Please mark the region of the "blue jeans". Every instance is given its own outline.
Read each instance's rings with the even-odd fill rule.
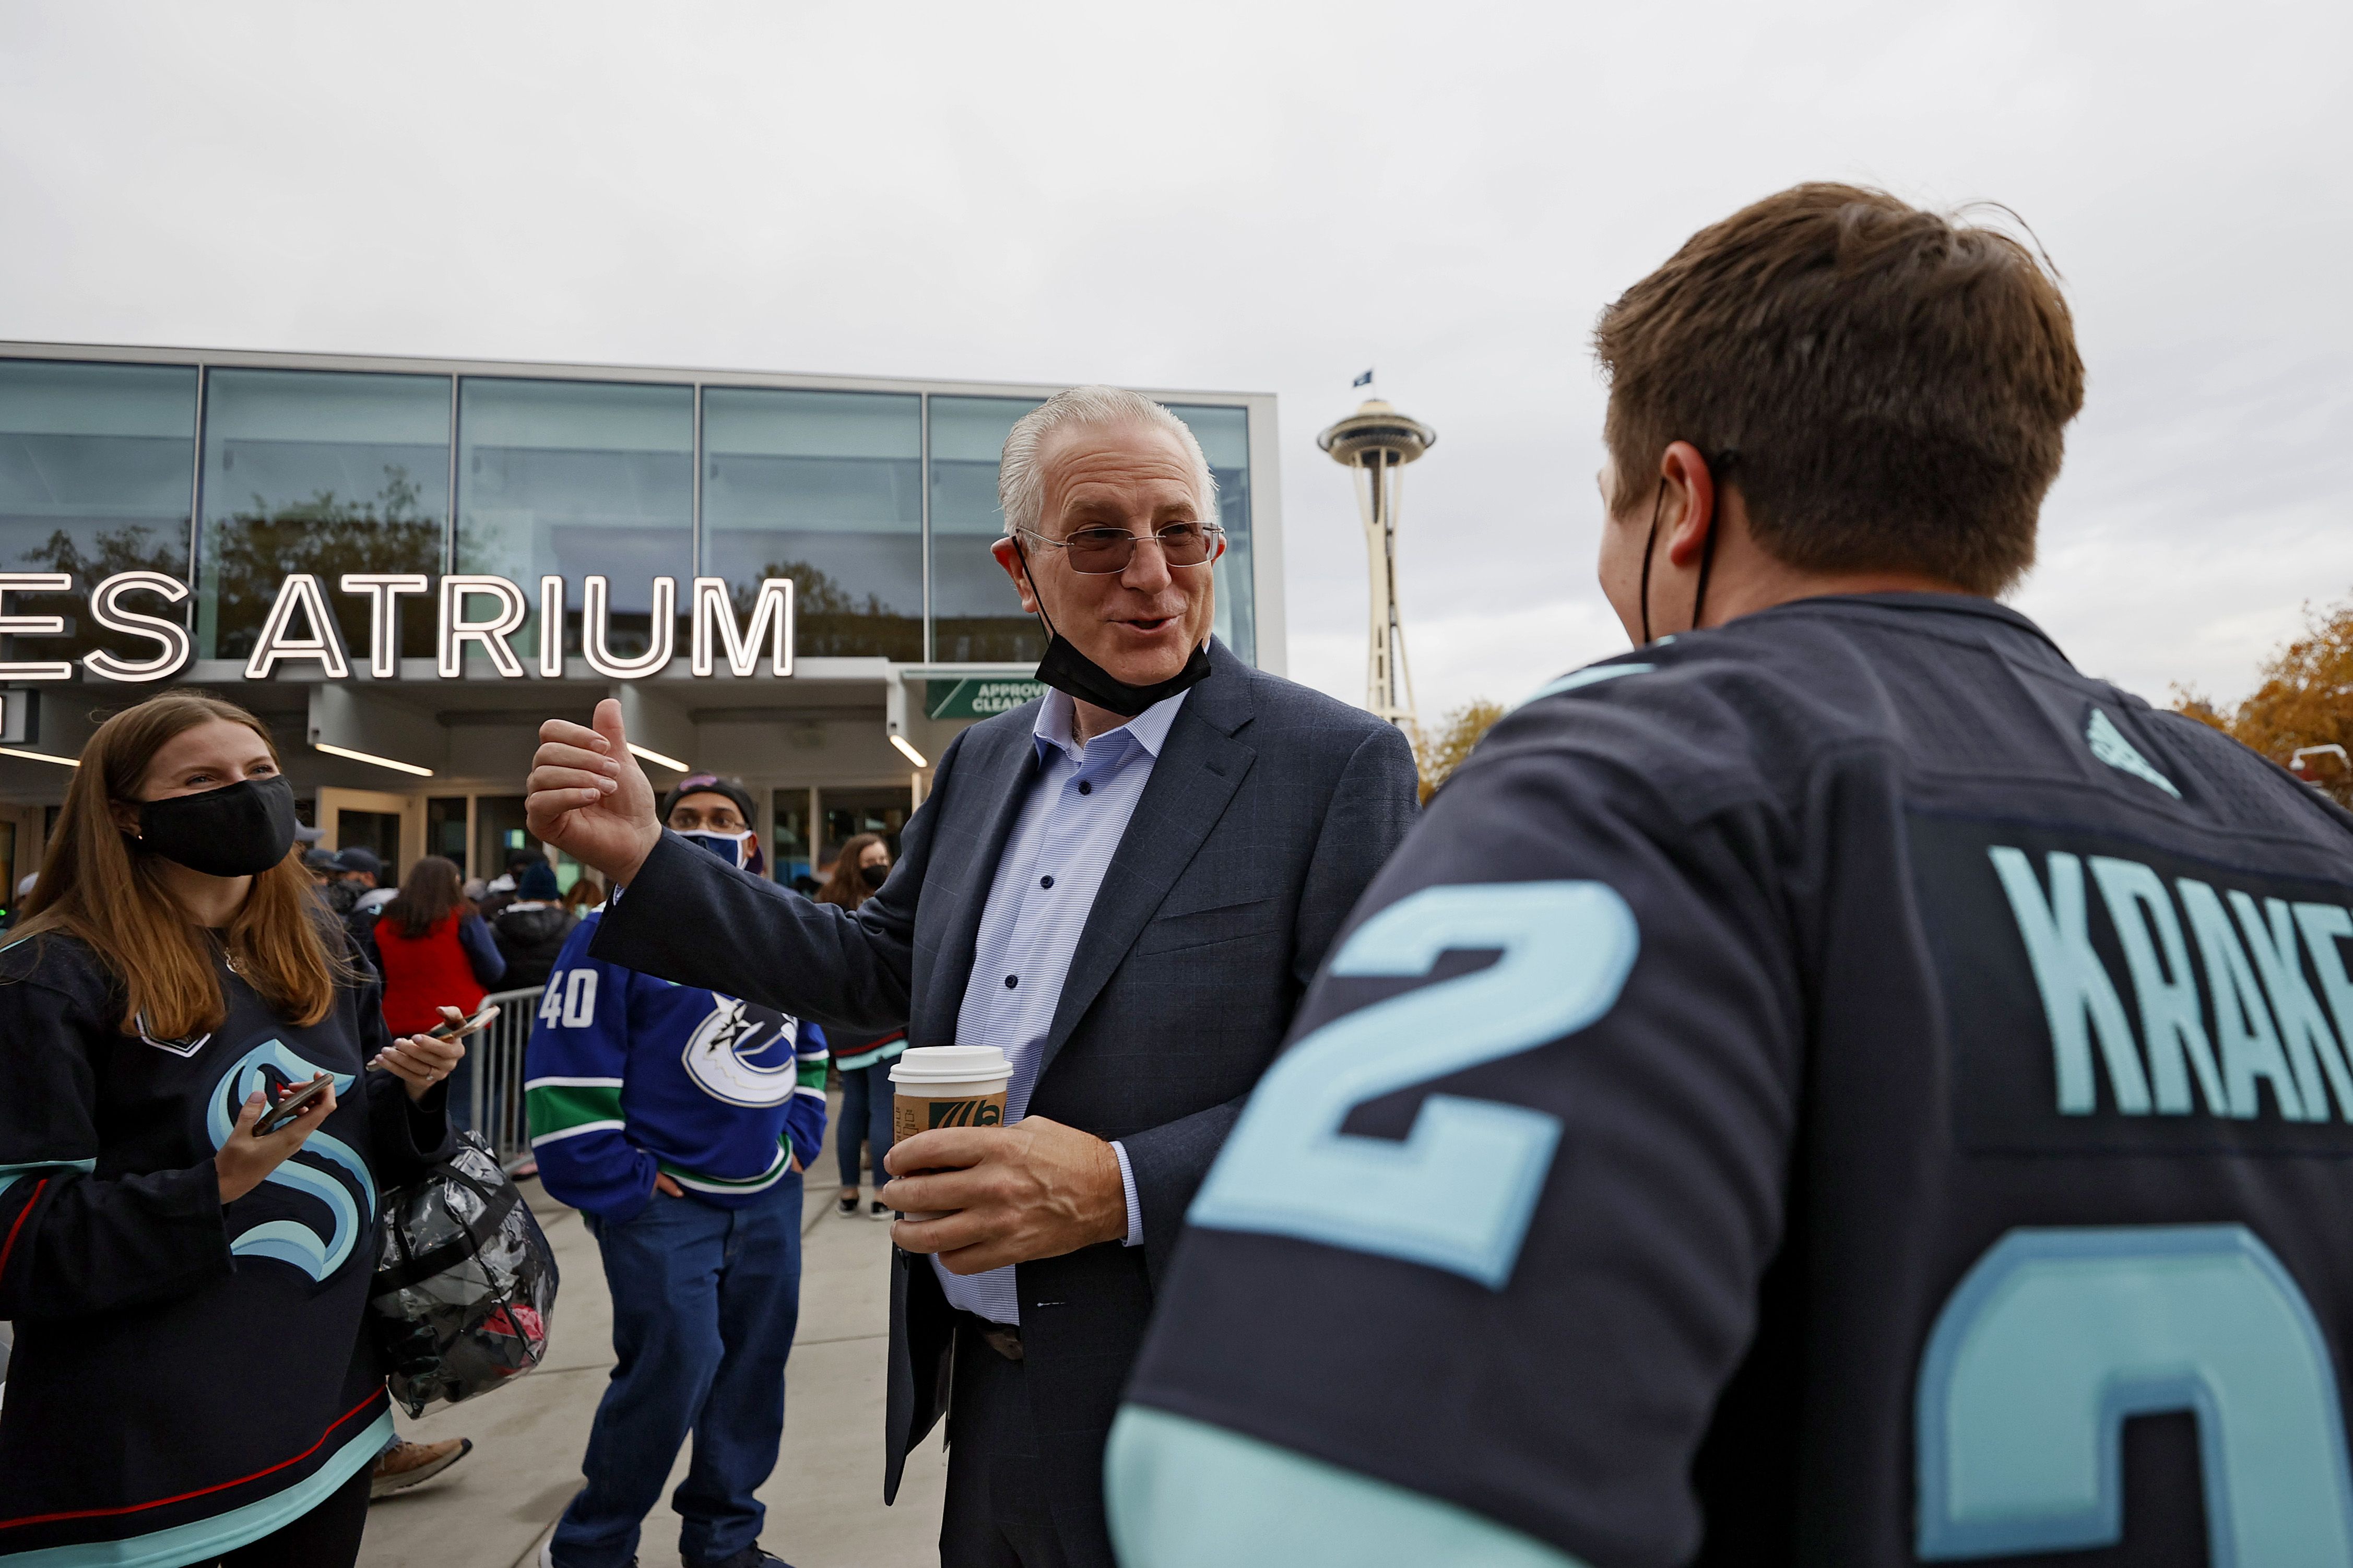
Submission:
[[[892,1142],[892,1111],[893,1091],[887,1076],[891,1064],[887,1059],[860,1068],[841,1070],[844,1096],[836,1138],[841,1186],[852,1190],[860,1185],[860,1149],[861,1138],[871,1149],[874,1185],[877,1190],[891,1179],[882,1163]]]
[[[587,1483],[565,1509],[553,1540],[559,1568],[620,1568],[634,1557],[643,1520],[656,1503],[681,1445],[692,1433],[691,1468],[671,1501],[682,1520],[679,1552],[689,1568],[723,1560],[756,1543],[765,1512],[754,1493],[775,1468],[785,1416],[785,1367],[797,1321],[802,1180],[791,1174],[743,1209],[720,1209],[694,1198],[654,1194],[646,1209],[622,1224],[583,1215],[598,1245],[612,1300],[616,1365],[595,1417],[582,1467]]]

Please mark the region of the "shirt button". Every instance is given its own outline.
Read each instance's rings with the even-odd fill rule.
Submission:
[[[1077,788],[1080,794],[1084,795],[1091,794],[1092,785],[1090,781],[1082,780],[1078,783]]]
[[[1008,988],[1014,988],[1018,986],[1018,975],[1008,973],[1005,978],[1005,984]]]
[[[1054,885],[1054,879],[1050,874],[1041,877],[1039,885],[1043,889],[1051,889]]]

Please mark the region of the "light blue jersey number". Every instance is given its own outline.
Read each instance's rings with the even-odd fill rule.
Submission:
[[[1451,1270],[1500,1290],[1509,1279],[1562,1130],[1558,1118],[1532,1109],[1444,1094],[1428,1096],[1404,1142],[1343,1134],[1341,1126],[1354,1108],[1377,1098],[1548,1043],[1589,1026],[1613,1006],[1640,947],[1636,921],[1621,896],[1597,881],[1430,887],[1378,912],[1355,932],[1330,964],[1335,976],[1423,977],[1447,951],[1502,950],[1492,966],[1367,1006],[1318,1028],[1280,1058],[1257,1089],[1187,1215],[1197,1226],[1286,1235]]]
[[[2305,1297],[2274,1254],[2244,1226],[2014,1229],[1978,1261],[1940,1312],[1921,1368],[1916,1402],[1919,1556],[1932,1561],[2062,1552],[2115,1544],[2122,1539],[2121,1426],[2126,1415],[2189,1409],[2197,1418],[2211,1561],[2218,1568],[2345,1568],[2353,1563],[2353,1492],[2332,1360]]]

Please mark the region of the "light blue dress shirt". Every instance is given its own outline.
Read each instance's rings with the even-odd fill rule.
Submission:
[[[977,932],[974,963],[960,1008],[955,1040],[958,1045],[997,1045],[1005,1050],[1013,1067],[1006,1110],[1008,1124],[1025,1114],[1073,952],[1103,881],[1186,694],[1165,699],[1119,728],[1081,744],[1074,739],[1072,699],[1055,689],[1044,700],[1033,731],[1040,766],[1000,858]],[[952,1305],[1008,1326],[1020,1322],[1013,1266],[967,1277],[952,1274],[934,1257],[932,1265]],[[1114,1141],[1126,1201],[1128,1247],[1143,1243],[1141,1212],[1126,1151]]]

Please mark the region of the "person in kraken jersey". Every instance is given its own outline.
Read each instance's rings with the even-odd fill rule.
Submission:
[[[605,911],[588,912],[568,937],[544,989],[526,1056],[525,1102],[542,1182],[551,1194],[581,1209],[598,1245],[612,1297],[616,1368],[592,1426],[582,1466],[586,1484],[567,1506],[541,1560],[558,1568],[617,1568],[633,1562],[641,1529],[690,1431],[694,1440],[692,1466],[672,1501],[681,1516],[680,1556],[690,1568],[762,1568],[780,1562],[758,1545],[765,1509],[754,1494],[776,1463],[784,1422],[784,1369],[797,1323],[803,1171],[821,1147],[827,1124],[827,1039],[819,1026],[710,989],[681,986],[589,955]],[[741,868],[760,865],[752,800],[740,787],[710,774],[689,775],[661,805],[671,830]]]
[[[1108,1497],[1126,1568],[1907,1563],[2346,1563],[2353,1553],[2341,1379],[2353,1313],[2353,817],[2220,733],[2079,673],[2032,622],[1994,600],[2023,574],[2084,381],[2068,312],[2052,276],[2014,239],[1851,186],[1786,190],[1703,231],[1602,314],[1596,344],[1610,381],[1599,579],[1637,649],[1556,679],[1496,725],[1368,891],[1197,1200],[1107,1462]]]
[[[245,1568],[332,1568],[356,1560],[374,1460],[393,1432],[380,1360],[364,1322],[381,1191],[417,1177],[451,1144],[443,1102],[462,1044],[387,1035],[375,978],[315,897],[294,846],[295,805],[266,728],[239,707],[205,696],[172,692],[132,706],[102,723],[85,747],[26,917],[0,955],[0,1312],[18,1331],[0,1425],[0,1563],[59,1567],[221,1563]],[[325,1075],[332,1085],[285,1127],[262,1132],[271,1100]]]

